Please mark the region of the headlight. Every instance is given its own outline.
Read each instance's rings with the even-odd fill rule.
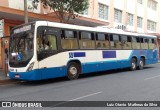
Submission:
[[[29,66],[26,72],[31,71],[33,69],[34,63],[33,61]]]

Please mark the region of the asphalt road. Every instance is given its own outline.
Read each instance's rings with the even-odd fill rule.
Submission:
[[[2,85],[0,85],[0,101],[160,101],[160,64],[154,64],[156,65],[151,65],[147,66],[142,70],[131,71],[127,70],[116,70],[112,71],[102,72],[91,74],[81,76],[78,80],[69,81],[64,78],[32,82],[19,82]],[[131,110],[129,109],[136,110],[140,110],[138,109],[147,110],[159,110],[160,108],[154,107],[133,107],[129,108],[125,107],[89,107],[71,107],[73,108],[65,107],[54,107],[50,108],[38,108],[38,110],[44,109],[47,110],[49,109],[54,110],[95,110]],[[27,109],[31,110],[37,108],[24,108],[22,109]],[[20,110],[23,108],[11,108],[9,109],[15,109],[15,110],[20,109]],[[4,110],[4,108],[2,108],[0,108],[0,110]],[[8,110],[9,108],[5,108],[7,110]]]

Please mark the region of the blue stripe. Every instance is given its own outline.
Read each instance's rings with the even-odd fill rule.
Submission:
[[[120,60],[118,61],[116,60],[100,62],[95,61],[95,62],[82,63],[82,73],[88,73],[101,71],[114,69],[130,67],[131,65],[131,61],[132,56],[136,56],[138,61],[137,61],[138,63],[141,56],[141,52],[138,50],[133,50],[130,55],[129,59],[125,60]],[[34,70],[27,72],[9,72],[9,77],[12,79],[16,79],[15,76],[17,73],[20,77],[19,80],[39,80],[52,78],[63,77],[67,75],[67,67],[65,66],[63,67],[59,67],[47,68]],[[156,49],[153,53],[153,50],[151,50],[145,51],[144,49],[144,53],[146,58],[145,64],[153,64],[158,62],[158,52]],[[116,58],[116,51],[103,51],[103,58]],[[86,55],[86,53],[84,52],[74,52],[70,54],[72,55],[70,56],[74,55],[74,57],[85,57]]]
[[[53,78],[63,77],[67,75],[67,67],[55,67],[53,68],[48,68],[36,70],[34,70],[27,72],[9,72],[9,77],[12,79],[18,79],[16,78],[15,77],[16,73],[17,74],[20,76],[19,80],[42,80],[46,79]],[[130,64],[129,58],[128,60],[121,60],[117,62],[116,60],[114,61],[106,61],[102,63],[103,62],[95,62],[82,64],[82,72],[83,74],[95,72],[102,71],[110,70],[115,69],[130,67],[131,62]],[[158,62],[158,60],[156,59],[152,60],[146,60],[146,63],[149,64],[153,64]]]
[[[116,58],[116,51],[104,51],[102,52],[103,54],[103,58]]]
[[[86,56],[85,52],[74,52],[74,57],[85,57]]]
[[[50,68],[38,69],[27,72],[10,72],[9,70],[9,76],[11,79],[24,80],[31,80],[29,81],[34,80],[41,80],[53,78],[63,77],[66,76],[66,67],[53,67],[55,68]],[[19,75],[21,77],[17,78],[15,77],[15,75]]]

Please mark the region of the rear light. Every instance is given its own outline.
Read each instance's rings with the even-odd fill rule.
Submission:
[[[26,72],[28,72],[32,70],[34,65],[34,62],[32,62],[29,66]]]

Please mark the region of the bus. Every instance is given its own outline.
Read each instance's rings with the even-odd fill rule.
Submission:
[[[11,79],[26,80],[32,81],[33,80],[42,80],[46,79],[62,77],[66,77],[71,80],[76,79],[82,74],[104,71],[115,69],[130,68],[131,70],[142,69],[145,65],[158,63],[157,37],[155,36],[128,32],[120,31],[116,29],[112,29],[99,27],[89,27],[67,24],[45,21],[36,21],[26,24],[20,25],[12,29],[10,38],[9,47],[9,64],[8,62],[9,70],[9,76]]]

